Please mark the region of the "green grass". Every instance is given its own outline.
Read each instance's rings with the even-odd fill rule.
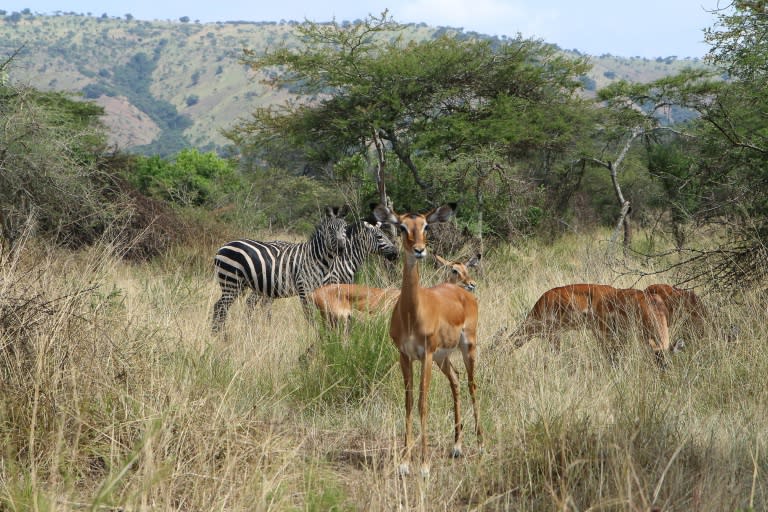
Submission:
[[[153,264],[126,265],[102,250],[47,253],[29,242],[16,262],[4,256],[0,270],[0,337],[2,341],[0,505],[1,510],[68,510],[116,508],[127,510],[653,510],[764,510],[768,505],[766,438],[768,352],[766,310],[758,294],[745,293],[738,303],[712,295],[704,298],[714,309],[713,328],[660,370],[647,349],[628,340],[613,363],[586,331],[566,334],[560,354],[536,339],[517,350],[490,341],[500,326],[514,327],[544,290],[564,283],[590,281],[628,285],[597,248],[604,233],[566,239],[551,247],[533,245],[485,252],[477,292],[480,303],[478,394],[486,437],[483,451],[475,439],[463,365],[454,360],[460,375],[465,433],[464,458],[452,460],[452,400],[445,377],[435,371],[429,398],[431,478],[397,476],[404,430],[403,388],[395,350],[389,338],[387,314],[354,323],[347,338],[306,321],[295,298],[275,301],[270,320],[261,310],[249,313],[241,302],[233,305],[225,337],[210,334],[210,310],[219,293],[201,254],[215,251],[215,246],[179,249]],[[739,325],[739,338],[730,342],[725,335],[731,325]],[[22,306],[10,300],[25,294],[37,297]]]

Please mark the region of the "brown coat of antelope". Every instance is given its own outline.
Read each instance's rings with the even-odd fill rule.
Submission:
[[[595,304],[606,294],[615,291],[614,287],[608,285],[581,283],[556,287],[548,290],[541,295],[518,329],[511,336],[518,339],[515,344],[518,348],[535,336],[540,336],[546,339],[557,351],[560,347],[560,332],[586,327],[596,332],[598,325],[595,318]]]
[[[372,287],[356,284],[330,284],[314,290],[311,296],[311,300],[318,309],[327,325],[334,327],[343,326],[347,329],[349,320],[355,311],[369,314],[389,310],[400,296],[401,288],[382,288]],[[469,268],[476,267],[482,256],[478,253],[465,263],[447,260],[437,255],[433,255],[437,261],[448,270],[447,282],[458,285],[470,291],[475,291],[476,283],[469,274]]]
[[[645,292],[657,295],[662,299],[669,313],[669,319],[670,327],[675,324],[687,324],[692,330],[693,334],[699,336],[703,334],[706,325],[708,314],[706,307],[699,297],[691,290],[687,290],[679,288],[666,284],[653,284],[645,287]]]
[[[463,435],[460,409],[458,377],[448,357],[456,348],[460,349],[467,372],[468,386],[473,409],[477,439],[482,445],[482,432],[476,400],[476,385],[474,381],[477,336],[478,302],[473,294],[457,285],[446,283],[429,288],[421,288],[418,263],[427,255],[426,233],[430,224],[446,222],[454,215],[455,204],[439,206],[423,215],[414,213],[398,214],[379,204],[373,212],[378,221],[391,223],[400,230],[403,244],[404,266],[401,293],[394,307],[390,324],[390,336],[399,353],[399,360],[405,388],[405,453],[399,468],[400,475],[409,474],[413,435],[412,413],[413,401],[413,361],[422,362],[418,404],[421,430],[421,473],[425,478],[429,473],[427,426],[428,412],[427,398],[430,384],[433,360],[449,380],[454,404],[454,441],[452,456],[461,457]]]
[[[633,289],[618,289],[608,285],[581,283],[552,288],[541,295],[519,328],[511,336],[517,338],[516,346],[520,346],[535,336],[541,336],[548,340],[557,351],[560,347],[559,335],[564,331],[586,327],[607,346],[610,341],[626,335],[639,327],[641,335],[659,358],[665,352],[674,348],[670,345],[668,323],[669,314],[663,300],[655,294]]]
[[[651,348],[659,363],[663,363],[666,353],[672,351],[674,347],[670,342],[668,323],[669,313],[662,299],[657,295],[640,290],[631,289],[616,289],[612,292],[604,294],[595,305],[595,315],[601,335],[602,341],[608,349],[608,341],[617,339],[621,341],[630,333],[639,329],[641,337]]]

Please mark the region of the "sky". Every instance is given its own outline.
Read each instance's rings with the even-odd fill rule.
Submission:
[[[626,57],[703,57],[710,48],[704,42],[704,29],[713,27],[718,18],[711,11],[729,4],[728,0],[386,0],[381,3],[364,0],[257,0],[253,1],[169,0],[136,0],[122,4],[93,0],[4,0],[0,6],[10,14],[27,8],[37,14],[73,13],[122,17],[127,13],[140,20],[177,20],[183,16],[202,23],[222,21],[351,21],[379,15],[386,9],[394,21],[401,23],[425,23],[430,26],[451,27],[493,36],[536,38],[568,50],[575,49],[585,54],[597,56],[605,54]]]

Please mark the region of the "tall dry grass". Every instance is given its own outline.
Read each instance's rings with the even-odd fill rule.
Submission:
[[[0,268],[1,418],[0,508],[4,510],[444,510],[762,510],[768,507],[768,466],[766,452],[768,405],[765,305],[757,294],[746,294],[738,301],[722,302],[715,295],[704,298],[714,308],[713,329],[700,339],[689,339],[687,349],[660,372],[648,350],[630,338],[614,363],[587,332],[568,333],[558,354],[536,339],[519,349],[493,342],[493,334],[505,326],[515,327],[543,291],[566,283],[592,281],[625,286],[646,284],[617,276],[598,235],[567,238],[552,246],[508,247],[484,254],[479,282],[480,317],[479,398],[487,442],[482,452],[467,427],[464,459],[449,459],[452,442],[452,403],[447,381],[437,374],[430,393],[431,478],[399,478],[396,471],[404,430],[403,389],[395,351],[388,339],[386,314],[354,325],[348,340],[307,323],[295,298],[275,301],[269,318],[263,311],[247,312],[240,302],[232,309],[225,337],[210,334],[211,305],[218,297],[210,263],[216,247],[201,246],[175,250],[153,263],[132,266],[119,261],[108,246],[74,254],[25,243],[17,257],[3,254]],[[397,283],[397,273],[371,271],[366,274],[378,284]],[[465,424],[472,427],[462,364],[455,364],[461,373]],[[740,336],[731,342],[723,333],[737,324]]]

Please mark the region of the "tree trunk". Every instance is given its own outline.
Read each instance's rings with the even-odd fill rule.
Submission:
[[[387,194],[383,175],[386,164],[386,156],[382,141],[376,129],[373,129],[373,140],[377,154],[377,163],[376,176],[377,189],[379,193],[379,203],[389,207]]]
[[[620,221],[620,225],[623,225],[624,231],[624,237],[623,244],[625,251],[631,245],[632,232],[630,222],[630,205],[629,201],[625,200],[618,181],[616,168],[613,163],[609,161],[608,166],[612,182],[617,199],[621,208]]]

